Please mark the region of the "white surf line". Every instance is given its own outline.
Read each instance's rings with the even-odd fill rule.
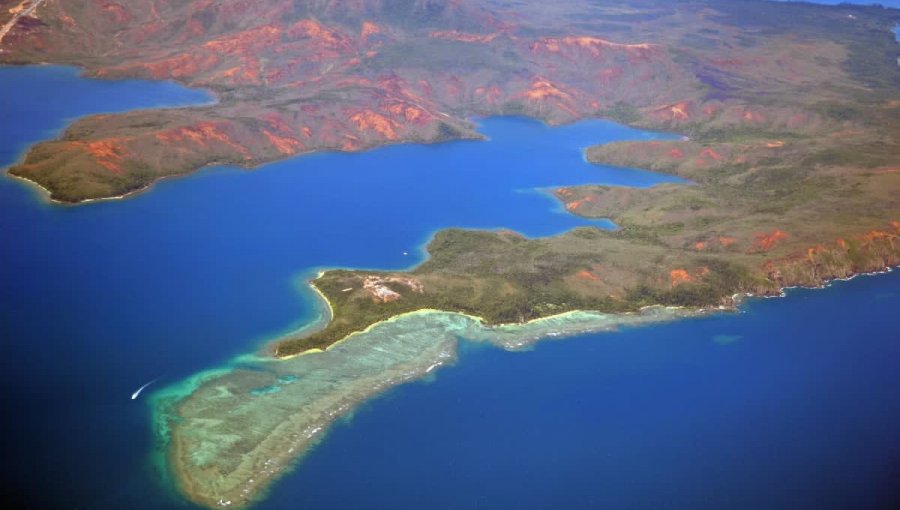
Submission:
[[[142,391],[157,381],[162,377],[160,376],[146,383],[139,388],[132,394],[131,398],[132,400],[136,400],[139,396]]]
[[[45,0],[31,0],[31,4],[27,7],[23,7],[30,0],[25,0],[18,6],[21,9],[4,25],[0,29],[0,44],[6,35],[17,23],[22,16],[27,16],[34,12]]]

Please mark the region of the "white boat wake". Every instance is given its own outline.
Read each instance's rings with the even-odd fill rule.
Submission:
[[[144,389],[145,389],[160,379],[162,377],[158,377],[146,383],[139,388],[132,394],[131,398],[132,400],[136,400]]]

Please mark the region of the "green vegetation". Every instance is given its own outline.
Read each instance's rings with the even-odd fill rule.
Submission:
[[[633,124],[640,120],[641,116],[637,108],[625,102],[619,101],[608,109],[603,111],[603,116],[612,120],[625,124]]]
[[[608,233],[592,228],[581,228],[557,237],[533,240],[523,238],[514,233],[449,230],[440,232],[429,245],[430,259],[409,274],[342,270],[328,271],[313,283],[330,301],[335,316],[325,329],[304,337],[288,339],[277,343],[276,355],[287,356],[315,348],[324,348],[375,323],[403,313],[423,309],[437,309],[479,316],[488,324],[517,323],[574,310],[594,310],[612,313],[634,312],[647,305],[704,306],[718,304],[736,292],[772,290],[772,285],[755,276],[745,268],[715,256],[698,257],[685,252],[676,254],[661,245],[649,245],[636,251],[627,240],[633,236],[631,229]],[[403,297],[389,303],[376,300],[362,289],[362,280],[371,277],[412,277],[423,284],[425,292],[417,293],[401,283],[389,286]],[[674,259],[690,264],[705,275],[702,281],[671,287],[668,276],[652,267],[652,261]],[[571,281],[573,275],[595,268],[603,279],[615,279],[619,285],[579,285]],[[642,265],[634,271],[636,261]]]

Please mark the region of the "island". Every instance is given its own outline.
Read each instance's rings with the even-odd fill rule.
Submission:
[[[834,279],[887,270],[900,263],[900,47],[891,30],[900,20],[900,10],[871,6],[826,6],[746,0],[543,2],[400,0],[293,2],[123,0],[78,3],[28,0],[1,3],[0,64],[62,63],[80,66],[92,77],[172,80],[213,91],[218,101],[209,105],[90,116],[76,121],[57,139],[36,144],[8,173],[43,187],[52,201],[74,204],[146,191],[156,181],[213,165],[255,166],[313,151],[359,151],[387,144],[482,138],[472,116],[522,115],[556,125],[594,117],[682,135],[682,140],[620,142],[587,148],[586,159],[597,164],[648,169],[680,176],[686,183],[639,188],[593,185],[548,189],[571,215],[614,220],[617,230],[582,227],[548,238],[529,238],[512,231],[443,230],[432,236],[426,261],[407,271],[327,269],[311,282],[330,307],[327,324],[273,342],[270,353],[325,375],[320,393],[305,396],[306,416],[282,406],[268,415],[248,404],[262,424],[235,441],[241,420],[207,427],[240,397],[217,388],[298,388],[289,374],[273,383],[264,373],[245,374],[230,386],[210,375],[192,382],[192,395],[168,398],[160,428],[172,437],[172,468],[187,498],[210,507],[250,503],[282,469],[310,447],[321,430],[356,403],[392,385],[420,376],[453,355],[450,334],[534,336],[545,320],[574,319],[573,333],[604,325],[658,320],[734,306],[741,295],[779,295],[786,286],[820,286]],[[411,321],[438,340],[424,346],[408,339]],[[362,336],[385,350],[375,354],[344,341]],[[315,357],[298,355],[324,351],[333,355],[327,367]],[[223,439],[214,449],[204,433]]]

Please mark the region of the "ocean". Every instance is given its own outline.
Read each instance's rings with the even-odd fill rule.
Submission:
[[[423,247],[435,230],[447,227],[510,228],[531,236],[551,235],[581,225],[613,226],[570,216],[543,189],[586,182],[646,186],[678,179],[642,171],[595,167],[583,161],[580,149],[595,142],[671,138],[596,120],[554,129],[519,117],[478,120],[489,141],[393,146],[359,154],[324,153],[272,164],[256,171],[219,167],[164,182],[133,198],[74,207],[47,204],[35,188],[11,178],[0,178],[0,390],[9,411],[0,426],[4,456],[0,500],[19,508],[140,509],[186,508],[156,469],[149,395],[201,371],[230,365],[236,356],[257,351],[269,340],[313,320],[319,312],[303,281],[321,267],[405,268],[424,260]],[[899,339],[890,318],[898,303],[899,273],[837,283],[827,290],[792,290],[786,299],[752,300],[740,312],[537,344],[531,351],[512,353],[480,343],[462,341],[458,362],[420,382],[397,387],[363,405],[332,429],[325,440],[255,508],[681,508],[888,508],[897,502],[896,482],[900,472]],[[0,165],[11,164],[32,143],[58,133],[69,119],[90,113],[208,102],[208,95],[169,83],[88,81],[67,67],[0,68]],[[136,401],[130,397],[139,386],[158,378]]]

